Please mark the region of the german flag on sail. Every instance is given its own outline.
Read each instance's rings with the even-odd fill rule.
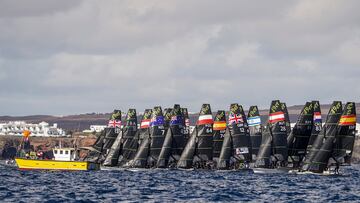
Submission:
[[[215,121],[213,125],[213,130],[225,130],[226,128],[226,121]]]
[[[352,115],[342,115],[339,122],[339,125],[355,125],[356,123],[356,117],[353,113]]]

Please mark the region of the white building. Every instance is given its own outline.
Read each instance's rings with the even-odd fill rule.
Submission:
[[[99,132],[100,132],[104,130],[107,126],[105,125],[90,125],[90,129],[85,130],[82,132],[86,133]]]
[[[15,121],[11,122],[5,123],[0,123],[0,135],[5,135],[22,136],[24,130],[27,130],[31,132],[31,136],[36,137],[61,137],[68,136],[63,129],[57,127],[57,125],[55,122],[52,127],[47,123],[46,122],[42,122],[38,124],[30,124],[23,121]]]

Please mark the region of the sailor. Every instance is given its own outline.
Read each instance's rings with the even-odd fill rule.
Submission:
[[[31,151],[30,154],[30,158],[32,159],[36,159],[37,157],[36,158],[36,153],[33,151]]]
[[[43,152],[42,151],[38,151],[37,154],[36,154],[38,159],[43,159]]]

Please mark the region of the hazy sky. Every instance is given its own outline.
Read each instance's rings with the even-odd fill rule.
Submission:
[[[286,101],[288,105],[301,104],[308,100],[317,99],[324,103],[329,103],[333,100],[352,101],[359,102],[360,90],[360,1],[306,0],[261,1],[219,0],[135,0],[122,1],[118,0],[95,1],[59,0],[0,0],[0,115],[14,115],[47,114],[64,115],[91,112],[111,112],[115,107],[125,111],[130,107],[135,107],[139,111],[156,105],[171,106],[176,102],[188,107],[192,111],[199,111],[202,103],[210,103],[213,110],[228,109],[230,103],[237,102],[247,107],[254,104],[267,108],[273,98]]]

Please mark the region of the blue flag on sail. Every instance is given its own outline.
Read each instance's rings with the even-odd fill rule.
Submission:
[[[172,116],[170,121],[170,125],[180,125],[181,124],[183,120],[181,116]]]
[[[164,117],[162,116],[157,116],[151,119],[151,126],[159,126],[164,125],[165,121],[164,122]]]
[[[255,116],[253,117],[249,117],[247,121],[248,121],[248,125],[250,126],[254,126],[262,124],[261,123],[261,121],[260,116]]]

